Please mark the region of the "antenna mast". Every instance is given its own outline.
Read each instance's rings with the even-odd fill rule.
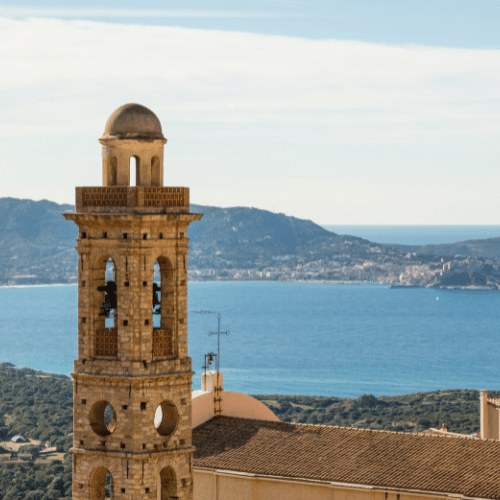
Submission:
[[[211,330],[208,334],[209,336],[216,335],[217,335],[217,341],[218,346],[216,362],[216,371],[219,372],[220,364],[220,336],[223,335],[229,336],[230,332],[228,331],[223,331],[225,332],[220,331],[220,327],[221,315],[219,314],[217,315],[218,323],[218,328],[217,332],[212,332]]]

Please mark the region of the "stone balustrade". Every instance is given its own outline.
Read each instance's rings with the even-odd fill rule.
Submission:
[[[118,339],[117,328],[107,328],[96,330],[95,335],[95,345],[94,343],[95,356],[113,357],[117,357],[117,343]]]
[[[156,329],[156,327],[153,331],[153,357],[170,357],[174,355],[173,336],[171,330],[161,329]]]
[[[178,213],[189,212],[189,188],[181,187],[152,187],[138,186],[134,187],[120,186],[110,187],[76,187],[76,211],[92,213]]]

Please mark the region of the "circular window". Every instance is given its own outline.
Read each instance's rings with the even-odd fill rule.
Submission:
[[[177,427],[179,420],[179,415],[177,409],[173,403],[169,401],[163,401],[156,409],[154,419],[154,424],[157,431],[160,435],[164,436],[168,436],[172,434]]]
[[[115,430],[116,424],[116,414],[112,406],[106,401],[99,401],[92,406],[89,417],[91,428],[97,434],[101,436],[108,436]]]

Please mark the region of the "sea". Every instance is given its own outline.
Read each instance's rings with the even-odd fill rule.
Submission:
[[[209,333],[218,331],[218,314],[220,321],[220,369],[224,376],[224,389],[250,394],[285,394],[357,397],[363,394],[394,395],[435,390],[460,389],[481,389],[498,390],[500,385],[500,321],[500,291],[479,290],[391,289],[386,285],[362,284],[243,282],[190,282],[188,286],[188,309],[189,353],[194,368],[193,389],[199,389],[205,354],[217,351],[217,336]],[[77,354],[77,285],[72,285],[0,287],[0,361],[47,372],[69,375],[73,369],[73,361]],[[423,244],[427,240],[415,238],[416,244]]]
[[[482,239],[500,237],[500,225],[385,225],[324,225],[323,227],[338,234],[357,236],[377,243],[415,245],[439,244],[454,243],[467,240]]]

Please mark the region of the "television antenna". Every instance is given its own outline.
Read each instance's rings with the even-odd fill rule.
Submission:
[[[221,315],[219,314],[217,315],[218,323],[218,330],[215,332],[210,331],[208,334],[210,336],[217,335],[217,350],[216,367],[216,371],[219,372],[220,362],[220,336],[223,335],[229,336],[230,332],[228,331],[220,331],[220,327]]]

